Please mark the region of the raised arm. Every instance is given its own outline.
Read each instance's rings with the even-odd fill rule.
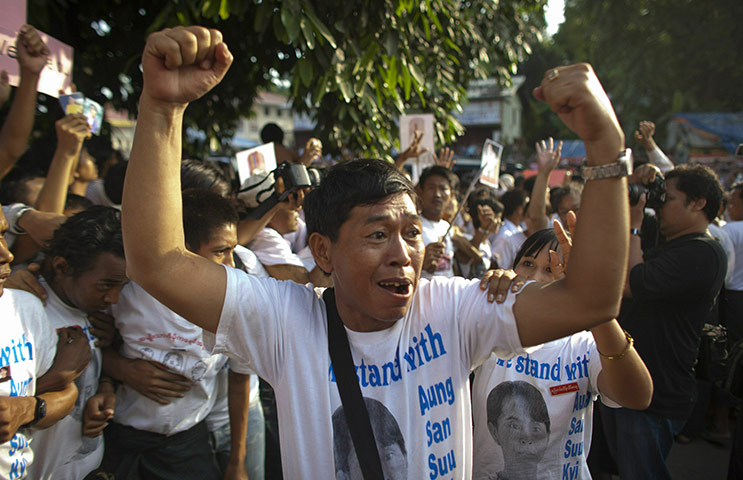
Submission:
[[[628,248],[628,207],[626,179],[615,177],[588,181],[584,190],[571,258],[565,279],[547,284],[529,284],[516,300],[514,311],[522,343],[526,346],[538,344],[598,325],[617,316],[625,276]],[[624,135],[607,96],[589,64],[579,64],[550,70],[534,93],[537,98],[546,102],[585,143],[588,165],[593,166],[609,164],[615,161],[624,149]]]
[[[6,175],[26,149],[28,139],[33,126],[37,95],[37,87],[41,72],[46,64],[49,51],[34,28],[29,25],[23,25],[19,31],[16,41],[20,74],[20,81],[14,99],[7,117],[0,131],[0,179]]]
[[[62,118],[55,123],[57,134],[57,146],[48,171],[46,179],[37,199],[36,208],[40,211],[62,214],[63,213],[72,172],[76,169],[79,156],[84,140],[91,136],[90,127],[83,115],[70,115]]]
[[[143,54],[143,91],[140,98],[137,125],[124,188],[122,215],[122,224],[129,277],[172,310],[197,325],[212,332],[216,331],[226,290],[226,274],[223,267],[187,251],[183,234],[180,183],[181,140],[183,115],[188,103],[201,97],[219,83],[231,65],[233,58],[219,31],[200,27],[177,27],[152,34],[148,38]]]
[[[555,145],[553,138],[549,137],[548,141],[542,140],[536,144],[538,170],[532,190],[531,201],[527,210],[525,219],[528,232],[533,233],[548,227],[549,219],[546,212],[547,198],[549,191],[549,181],[550,175],[559,162],[561,153],[562,141],[560,141]]]

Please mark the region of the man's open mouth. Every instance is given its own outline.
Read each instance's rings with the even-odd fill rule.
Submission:
[[[411,283],[408,281],[383,281],[378,283],[381,287],[386,289],[394,293],[401,295],[407,295],[410,291]]]

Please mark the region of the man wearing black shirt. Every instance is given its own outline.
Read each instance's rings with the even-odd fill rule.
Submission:
[[[653,377],[654,393],[650,407],[645,411],[602,407],[601,413],[609,445],[623,479],[656,479],[671,478],[665,462],[673,442],[674,435],[680,431],[693,408],[696,390],[693,366],[696,360],[702,327],[721,288],[726,270],[726,256],[721,246],[707,233],[707,227],[719,210],[723,191],[715,174],[708,167],[685,165],[668,172],[665,185],[667,200],[657,210],[661,232],[666,241],[643,254],[640,235],[645,198],[631,209],[630,250],[627,281],[619,322],[636,340],[635,345]],[[631,182],[647,184],[661,173],[651,165],[637,168]]]

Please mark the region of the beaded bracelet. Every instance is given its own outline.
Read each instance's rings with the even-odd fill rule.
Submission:
[[[604,358],[608,360],[618,360],[623,358],[627,354],[634,344],[634,339],[626,330],[622,330],[627,340],[627,344],[624,350],[620,353],[616,355],[605,355],[599,351],[599,355]]]

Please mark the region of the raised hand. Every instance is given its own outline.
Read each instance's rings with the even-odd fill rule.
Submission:
[[[310,138],[306,144],[305,149],[300,159],[300,163],[304,164],[307,167],[313,162],[322,156],[322,143],[319,139],[315,138]]]
[[[57,148],[61,151],[76,153],[80,151],[85,140],[91,137],[91,132],[90,127],[85,117],[79,113],[74,115],[67,115],[55,122],[55,126],[57,134],[58,144]]]
[[[421,150],[419,149],[423,136],[423,132],[416,130],[413,140],[409,147],[396,158],[395,164],[398,169],[401,169],[407,159],[416,158],[429,150],[425,148]]]
[[[549,137],[547,141],[543,140],[536,143],[537,159],[538,171],[550,172],[556,168],[560,160],[561,156],[562,141],[559,141],[555,147],[553,137]]]
[[[141,100],[150,100],[176,106],[183,106],[199,98],[208,92],[220,82],[230,67],[233,57],[218,30],[195,26],[167,29],[151,34],[148,38],[143,53],[142,61],[144,86]]]
[[[16,40],[17,58],[22,76],[25,73],[35,75],[39,75],[47,63],[47,58],[50,52],[48,48],[44,43],[35,29],[30,25],[25,25],[21,26]]]
[[[585,63],[555,68],[546,72],[543,80],[533,93],[536,98],[547,103],[553,111],[557,113],[565,124],[583,140],[586,146],[588,162],[593,164],[613,162],[619,153],[624,150],[624,134],[615,114],[608,97],[590,65]]]
[[[549,253],[550,259],[550,268],[555,280],[563,278],[568,264],[572,247],[572,237],[574,234],[577,223],[577,217],[572,210],[567,212],[567,226],[568,230],[566,231],[562,224],[557,220],[553,220],[553,226],[560,245],[560,250],[562,254],[562,262],[559,253],[551,250]]]
[[[435,164],[443,167],[450,170],[452,169],[456,162],[453,159],[453,154],[454,154],[453,150],[447,147],[445,147],[440,150],[438,158],[435,159]]]
[[[437,269],[439,260],[443,255],[445,251],[445,245],[443,241],[439,242],[433,242],[426,245],[425,250],[423,262],[423,269],[430,273],[434,273]]]

